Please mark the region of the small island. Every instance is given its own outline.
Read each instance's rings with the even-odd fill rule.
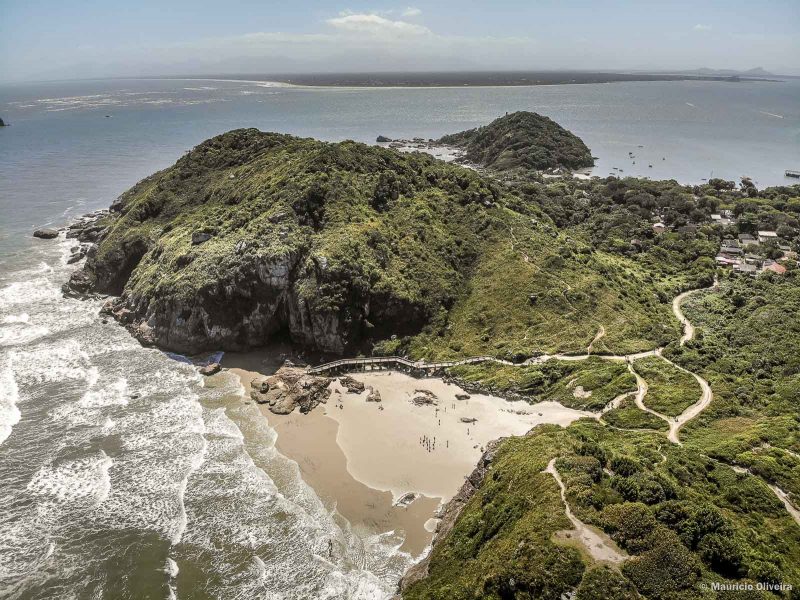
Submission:
[[[547,117],[535,113],[520,111],[500,117],[486,126],[445,136],[439,139],[438,143],[457,147],[465,152],[464,158],[468,161],[496,171],[557,169],[562,168],[574,170],[593,166],[594,162],[589,149],[582,140]]]

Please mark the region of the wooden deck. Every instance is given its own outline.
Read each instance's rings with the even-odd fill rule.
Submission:
[[[440,372],[448,368],[461,365],[488,362],[492,362],[509,365],[514,363],[489,356],[472,357],[460,360],[430,363],[425,361],[411,361],[403,357],[392,356],[388,357],[375,357],[342,359],[316,366],[307,368],[308,374],[333,374],[351,371],[394,370],[405,371],[421,375],[429,375]]]

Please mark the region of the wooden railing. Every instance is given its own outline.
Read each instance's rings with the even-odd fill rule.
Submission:
[[[489,356],[481,356],[452,361],[436,362],[432,363],[424,361],[412,361],[402,357],[395,356],[379,357],[341,359],[320,365],[307,368],[309,374],[316,374],[369,366],[403,367],[410,370],[423,371],[437,371],[443,369],[466,364],[472,364],[484,362],[495,362],[501,364],[512,364],[511,362]]]

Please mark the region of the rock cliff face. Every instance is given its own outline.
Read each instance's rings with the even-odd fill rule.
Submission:
[[[505,192],[473,172],[420,154],[409,155],[349,142],[333,144],[252,130],[236,130],[204,142],[169,168],[145,179],[119,198],[99,223],[92,223],[76,234],[98,244],[83,268],[74,274],[67,286],[68,293],[101,293],[115,296],[104,308],[143,342],[190,354],[208,349],[240,350],[265,344],[272,336],[285,335],[298,345],[339,355],[366,341],[413,333],[452,306],[463,288],[470,269],[486,240],[500,234]]]

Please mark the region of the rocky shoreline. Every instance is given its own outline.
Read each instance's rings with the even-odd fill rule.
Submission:
[[[489,442],[486,448],[473,471],[465,480],[458,493],[445,504],[437,512],[438,521],[430,549],[423,559],[408,569],[398,584],[399,595],[395,596],[395,600],[401,600],[401,595],[412,585],[428,576],[428,570],[432,554],[436,547],[451,531],[463,509],[480,487],[492,466],[498,447],[507,438],[499,438]]]

